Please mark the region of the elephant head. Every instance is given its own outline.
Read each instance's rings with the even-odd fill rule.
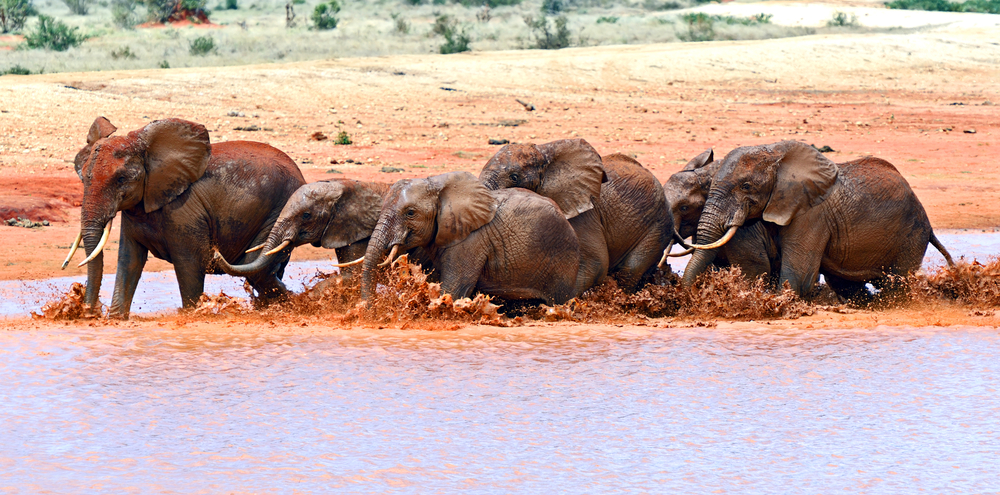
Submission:
[[[257,273],[266,268],[274,255],[289,246],[294,247],[309,243],[317,247],[332,249],[343,247],[370,237],[377,223],[383,197],[376,185],[352,180],[331,180],[311,183],[299,187],[286,202],[266,241],[251,250],[260,250],[264,253],[250,264],[230,266],[220,254],[216,254],[216,261],[226,273],[236,276],[245,276]]]
[[[437,251],[457,244],[494,218],[497,206],[495,198],[477,178],[468,172],[450,172],[424,179],[406,179],[396,182],[389,191],[364,257],[362,277],[362,298],[369,301],[374,292],[374,277],[376,268],[390,263],[400,249],[404,251],[421,247],[434,259]]]
[[[677,232],[681,238],[687,238],[694,235],[715,174],[718,170],[721,162],[714,161],[714,150],[709,149],[692,159],[681,171],[671,175],[664,184],[664,191]]]
[[[838,167],[813,147],[797,141],[783,141],[775,144],[736,148],[725,157],[712,183],[696,233],[698,241],[706,244],[692,246],[698,248],[684,272],[684,284],[689,285],[714,260],[717,248],[725,243],[746,220],[758,218],[783,226],[788,224],[797,216],[824,201],[838,179]]]
[[[601,184],[608,179],[602,165],[602,159],[595,149],[583,139],[568,139],[539,145],[527,144],[513,144],[504,146],[484,166],[479,178],[491,190],[517,187],[531,190],[554,200],[568,219],[593,208],[593,200],[600,197]]]
[[[166,119],[153,122],[125,136],[111,136],[116,129],[107,119],[100,117],[92,124],[87,137],[87,144],[75,158],[76,171],[85,185],[81,213],[81,230],[66,261],[65,266],[82,240],[88,257],[81,265],[88,263],[88,280],[85,302],[93,308],[97,302],[103,268],[103,248],[110,232],[111,222],[118,211],[141,207],[145,213],[154,212],[175,199],[204,174],[211,154],[211,146],[207,130],[202,125],[178,119]]]

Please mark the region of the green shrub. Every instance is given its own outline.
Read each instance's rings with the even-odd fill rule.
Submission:
[[[21,46],[31,49],[44,49],[58,51],[64,51],[71,47],[79,46],[87,39],[88,35],[78,34],[78,27],[69,27],[64,23],[46,15],[38,15],[38,25],[35,31],[26,34],[24,42]]]
[[[162,60],[159,64],[159,68],[164,69],[168,69],[171,67],[170,66],[167,60]]]
[[[457,3],[467,7],[480,7],[485,6],[491,8],[502,6],[508,6],[519,5],[523,0],[457,0]],[[419,0],[415,3],[410,0],[409,1],[415,5],[420,3]]]
[[[331,0],[326,3],[321,3],[316,6],[311,17],[315,29],[322,30],[328,30],[336,28],[339,21],[335,16],[340,10],[340,6],[338,0]]]
[[[432,30],[433,33],[439,35],[444,36],[446,32],[452,29],[455,23],[448,15],[438,15],[435,20]]]
[[[849,14],[840,11],[836,11],[827,23],[828,26],[833,27],[843,27],[858,26],[858,21],[857,16],[853,14]]]
[[[124,29],[133,29],[140,21],[135,9],[137,4],[137,0],[113,0],[111,7],[112,21],[115,26]]]
[[[450,54],[464,52],[470,50],[470,45],[471,39],[464,29],[455,28],[445,33],[444,35],[446,42],[440,46],[440,54]]]
[[[557,17],[554,21],[554,25],[550,24],[548,18],[544,15],[537,19],[530,16],[525,17],[524,20],[528,26],[535,41],[535,48],[544,49],[559,49],[571,46],[570,39],[571,34],[567,26],[568,21],[565,16]]]
[[[562,0],[542,0],[541,10],[543,14],[557,14],[561,12],[566,8],[566,3]]]
[[[614,16],[602,16],[597,19],[596,23],[598,24],[607,23],[612,24],[616,23],[619,19],[618,17]]]
[[[895,0],[886,4],[886,8],[894,9],[959,12],[1000,14],[1000,0],[967,0],[964,2],[953,2],[946,0]]]
[[[114,59],[136,59],[137,55],[131,51],[130,46],[124,46],[110,52],[111,57]]]
[[[146,8],[150,22],[167,22],[175,12],[186,12],[194,14],[202,13],[207,15],[205,8],[208,0],[141,0]]]
[[[90,0],[62,0],[70,10],[73,13],[77,15],[87,15],[89,11]]]
[[[0,76],[5,75],[30,75],[32,71],[20,65],[14,65],[7,69],[0,72]]]
[[[189,54],[197,56],[203,56],[211,52],[216,50],[215,42],[213,37],[207,35],[205,36],[200,36],[189,42]]]
[[[390,15],[394,22],[394,32],[398,34],[408,34],[410,31],[410,26],[409,22],[398,13],[391,13]]]
[[[37,14],[37,10],[33,6],[32,0],[0,0],[0,33],[17,32],[23,28],[28,17]]]
[[[238,0],[225,0],[224,10],[238,10],[239,6],[238,5]]]
[[[334,144],[339,145],[349,145],[353,143],[349,135],[346,131],[340,131],[334,141]]]
[[[688,31],[687,35],[680,35],[681,39],[685,41],[693,41],[697,42],[704,41],[710,41],[715,38],[714,27],[714,21],[712,16],[704,13],[699,12],[697,13],[690,13],[682,15],[682,20],[688,25]]]

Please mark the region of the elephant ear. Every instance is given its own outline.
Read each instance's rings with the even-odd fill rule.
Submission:
[[[553,199],[560,208],[567,220],[593,208],[593,200],[600,198],[601,184],[607,181],[607,176],[604,170],[601,157],[593,147],[583,139],[569,139],[556,141],[536,146],[545,158],[547,163],[541,182],[536,192],[541,195]]]
[[[331,180],[330,184],[336,184],[343,194],[334,199],[330,206],[334,208],[327,228],[322,237],[322,247],[329,249],[344,247],[367,238],[371,236],[378,221],[383,201],[383,196],[371,188],[371,184],[352,180],[337,184]]]
[[[769,200],[763,212],[763,220],[786,226],[798,214],[822,203],[837,180],[838,166],[811,146],[795,141],[784,141],[774,146],[780,157],[777,163],[776,181]]]
[[[690,171],[699,169],[706,166],[714,161],[714,150],[710,148],[695,157],[688,162],[682,170],[683,171]]]
[[[473,175],[467,172],[451,172],[429,178],[430,187],[438,191],[437,231],[435,243],[438,247],[446,248],[464,240],[470,233],[488,223],[494,218],[497,207],[496,199],[484,185]]]
[[[92,150],[93,144],[99,140],[111,136],[118,129],[109,120],[102,116],[94,121],[88,132],[86,140],[87,144],[78,153],[74,160],[74,169],[82,181],[82,168]]]
[[[158,210],[181,194],[205,173],[211,153],[211,146],[207,129],[199,124],[178,119],[166,119],[150,123],[138,132],[140,140],[145,143],[147,176],[143,200],[146,213]]]

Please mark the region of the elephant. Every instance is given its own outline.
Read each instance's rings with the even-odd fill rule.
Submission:
[[[480,173],[480,179],[489,189],[524,188],[553,199],[574,228],[580,243],[580,267],[575,287],[577,295],[602,282],[607,275],[614,276],[622,289],[634,293],[644,277],[656,269],[657,262],[673,232],[663,188],[657,179],[635,159],[617,152],[602,158],[592,146],[583,139],[565,139],[542,144],[512,144],[504,146],[489,160]]]
[[[336,179],[306,184],[297,189],[286,202],[265,242],[252,249],[264,252],[250,264],[231,266],[219,252],[214,256],[220,268],[228,274],[236,276],[250,276],[269,268],[280,257],[274,256],[282,251],[309,243],[315,246],[335,250],[339,261],[352,260],[363,257],[370,237],[378,220],[383,201],[389,190],[390,184],[341,179]],[[343,267],[345,278],[353,278],[360,269],[359,262],[341,263],[334,266]]]
[[[561,304],[573,297],[579,261],[579,243],[573,229],[553,201],[528,190],[519,188],[491,191],[469,172],[450,172],[423,179],[403,179],[393,185],[386,199],[363,261],[361,291],[363,301],[371,302],[376,290],[376,269],[392,262],[399,250],[422,249],[439,275],[442,291],[457,299],[469,296],[475,291],[505,300],[542,300],[547,304]]]
[[[80,231],[63,265],[64,269],[82,241],[88,257],[79,265],[88,264],[85,302],[91,312],[99,314],[99,293],[103,269],[103,253],[115,214],[122,212],[117,271],[109,317],[127,319],[136,288],[149,253],[173,264],[184,308],[194,307],[203,291],[205,273],[218,273],[211,263],[215,246],[228,258],[241,261],[254,259],[258,253],[243,254],[247,248],[264,242],[288,197],[306,181],[295,163],[281,151],[263,143],[240,141],[211,144],[207,129],[200,124],[175,118],[154,121],[124,136],[111,136],[118,129],[103,117],[97,118],[88,132],[87,143],[73,161],[84,186]],[[280,280],[288,257],[286,252],[270,271],[246,277],[263,301],[282,296],[286,289]]]
[[[737,229],[751,220],[758,219],[775,226],[775,240],[780,250],[779,284],[787,283],[800,298],[811,291],[821,273],[838,296],[854,302],[868,302],[872,296],[865,286],[868,282],[890,294],[903,288],[897,281],[919,268],[928,244],[934,245],[944,256],[949,265],[953,264],[950,255],[934,234],[924,208],[898,170],[886,160],[869,157],[837,165],[808,144],[795,141],[782,141],[778,143],[737,148],[726,156],[714,178],[697,227],[697,240],[708,244],[700,245],[685,269],[683,283],[690,286],[713,260],[719,246],[730,240]]]
[[[691,237],[697,243],[696,230],[714,177],[723,162],[714,160],[714,150],[709,149],[693,158],[682,170],[670,176],[663,186],[672,221],[676,228],[674,238],[683,245],[683,239]],[[763,276],[772,284],[776,282],[774,275],[778,273],[780,260],[776,238],[776,226],[760,220],[750,220],[738,229],[731,240],[719,248],[711,266],[725,268],[732,265],[739,266],[744,277],[753,280]],[[660,264],[665,264],[667,256],[680,256],[692,253],[693,248],[674,254],[668,254],[674,242],[669,242]]]

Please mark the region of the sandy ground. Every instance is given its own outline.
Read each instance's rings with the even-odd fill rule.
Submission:
[[[602,153],[632,153],[663,181],[704,148],[714,148],[720,155],[737,146],[795,139],[837,150],[828,156],[839,162],[874,154],[898,166],[923,203],[935,228],[991,229],[1000,225],[997,106],[1000,90],[1000,28],[972,21],[969,25],[918,32],[814,36],[777,40],[600,47],[558,50],[399,56],[221,68],[54,74],[0,77],[0,216],[50,220],[51,227],[29,229],[1,226],[0,279],[32,279],[85,273],[79,268],[58,269],[77,230],[82,189],[71,163],[95,117],[104,115],[126,133],[159,118],[180,117],[206,124],[214,141],[245,139],[268,142],[292,155],[309,181],[338,176],[387,182],[459,169],[477,173],[497,148],[486,143],[492,137],[518,142],[541,142],[570,137],[584,137]],[[347,147],[310,139],[318,131],[332,138],[343,129],[355,142]],[[327,258],[332,253],[314,248],[298,248],[292,259]],[[895,323],[932,324],[915,311]],[[116,243],[107,249],[105,272],[114,271]],[[948,322],[967,324],[967,310],[956,309]],[[163,261],[151,260],[146,270],[170,269]],[[528,112],[515,99],[533,103],[537,110]],[[381,172],[383,166],[402,168],[404,172]],[[234,130],[253,125],[262,130],[253,132]]]

